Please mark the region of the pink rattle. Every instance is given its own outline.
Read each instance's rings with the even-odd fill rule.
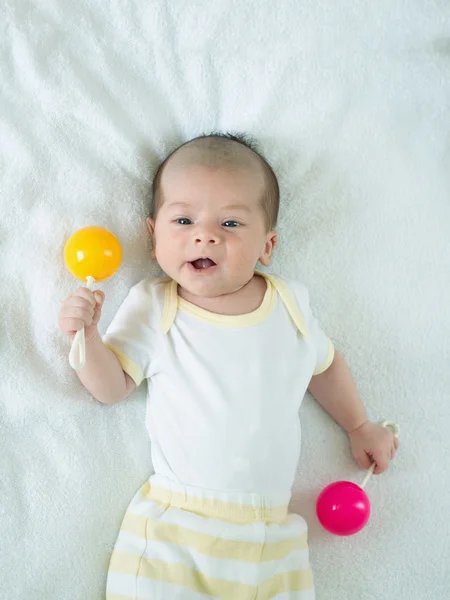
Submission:
[[[371,510],[370,501],[364,489],[375,468],[375,461],[367,471],[361,485],[348,481],[339,481],[326,486],[318,497],[316,505],[316,513],[319,521],[326,530],[335,535],[346,536],[352,535],[360,531],[368,522]],[[384,421],[380,425],[391,429],[396,438],[399,434],[399,426],[391,421]]]

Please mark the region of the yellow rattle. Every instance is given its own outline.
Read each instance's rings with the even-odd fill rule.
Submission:
[[[86,282],[86,287],[92,291],[94,283],[102,281],[112,276],[120,267],[122,256],[122,251],[119,241],[111,232],[104,228],[96,226],[90,226],[76,231],[67,241],[64,248],[64,259],[66,266],[72,275],[82,281]],[[69,356],[69,362],[73,369],[80,370],[85,364],[86,359],[85,340],[85,332],[84,328],[77,332],[73,340]]]

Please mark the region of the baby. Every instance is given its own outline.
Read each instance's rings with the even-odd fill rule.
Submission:
[[[102,340],[97,329],[105,294],[82,287],[63,302],[58,324],[69,337],[86,327],[86,365],[77,373],[82,383],[99,402],[113,404],[125,399],[146,378],[148,389],[146,425],[152,442],[153,475],[135,495],[125,515],[110,563],[107,585],[107,600],[148,599],[313,600],[314,588],[308,554],[306,521],[287,511],[300,450],[299,406],[307,389],[348,434],[353,455],[362,469],[376,463],[375,474],[385,471],[399,444],[391,431],[369,421],[345,361],[320,327],[310,308],[308,292],[302,283],[255,271],[258,261],[267,268],[277,241],[276,226],[280,193],[274,171],[244,136],[215,134],[197,138],[179,147],[160,165],[153,183],[153,212],[147,223],[153,245],[152,254],[168,277],[143,280],[132,288]]]

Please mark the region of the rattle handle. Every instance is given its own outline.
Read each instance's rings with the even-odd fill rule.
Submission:
[[[71,349],[69,355],[69,362],[71,366],[74,370],[78,371],[84,367],[86,360],[85,330],[84,326],[81,330],[77,331],[72,343]],[[96,280],[92,277],[88,275],[86,287],[91,291]]]
[[[381,423],[381,426],[391,429],[395,437],[399,436],[400,429],[398,425],[391,421],[386,420]],[[368,469],[364,478],[360,485],[361,488],[364,489],[373,472],[377,463],[373,462],[370,468]]]

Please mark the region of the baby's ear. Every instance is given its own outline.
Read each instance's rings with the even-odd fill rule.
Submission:
[[[277,243],[277,237],[278,235],[276,231],[272,230],[267,235],[266,241],[264,246],[263,251],[259,259],[262,265],[267,267],[270,266],[271,258],[272,253]]]
[[[148,231],[151,239],[151,257],[152,259],[156,259],[155,247],[156,247],[155,236],[154,232],[155,230],[155,224],[154,219],[150,218],[149,216],[146,220],[147,228]]]
[[[147,229],[151,237],[153,237],[154,233],[155,225],[155,221],[151,217],[147,217],[146,220]]]

